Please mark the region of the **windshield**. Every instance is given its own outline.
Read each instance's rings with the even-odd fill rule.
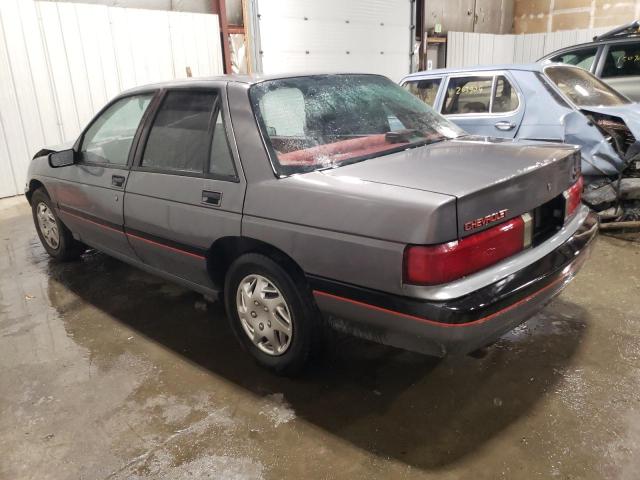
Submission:
[[[250,91],[252,104],[278,174],[287,175],[327,168],[332,168],[397,151],[460,136],[464,132],[445,119],[421,101],[387,78],[374,75],[323,75],[292,78],[264,82],[253,86]]]
[[[631,103],[628,99],[588,72],[579,68],[556,66],[544,68],[545,75],[578,107],[609,106],[617,106]]]

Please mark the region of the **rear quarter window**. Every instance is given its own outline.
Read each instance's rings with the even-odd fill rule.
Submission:
[[[500,75],[496,79],[496,83],[491,111],[493,113],[502,113],[511,112],[517,110],[519,106],[519,99],[515,88],[505,76]]]

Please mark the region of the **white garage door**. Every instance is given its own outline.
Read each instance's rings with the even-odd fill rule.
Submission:
[[[185,77],[187,66],[194,76],[208,76],[222,74],[222,61],[217,15],[115,8],[97,5],[43,2],[28,0],[0,0],[0,198],[22,193],[30,159],[41,147],[75,139],[82,128],[107,101],[122,90],[146,83]]]
[[[409,72],[410,58],[410,38],[411,0],[259,0],[258,5],[261,58],[263,73],[298,72],[360,72],[384,74],[397,81]]]

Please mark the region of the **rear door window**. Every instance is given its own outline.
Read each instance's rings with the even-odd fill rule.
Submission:
[[[210,151],[212,122],[212,115],[217,96],[215,92],[181,91],[169,91],[157,113],[150,132],[142,160],[142,167],[159,170],[194,173],[203,173],[208,161]]]
[[[610,45],[605,60],[601,76],[603,78],[607,78],[633,76],[640,76],[640,42],[619,45],[617,44]]]
[[[416,81],[410,81],[403,86],[411,93],[420,99],[429,106],[433,107],[435,102],[442,79],[440,78],[433,79],[429,79]]]
[[[457,114],[481,114],[490,112],[493,76],[470,76],[466,77],[450,77],[442,109],[442,113],[446,115]]]
[[[563,53],[549,59],[552,62],[562,63],[577,66],[586,70],[590,70],[592,66],[597,53],[597,47],[590,47],[588,48]]]

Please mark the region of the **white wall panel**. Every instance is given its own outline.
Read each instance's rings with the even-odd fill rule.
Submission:
[[[262,68],[265,73],[312,71],[316,72],[339,71],[356,71],[385,74],[396,81],[409,72],[410,52],[410,29],[411,3],[407,0],[381,0],[359,1],[325,0],[321,2],[312,0],[258,0],[260,47],[262,54]]]
[[[3,20],[0,24],[0,33],[2,33],[2,43],[0,47],[0,109],[3,113],[0,119],[3,135],[0,139],[5,144],[0,153],[7,152],[8,156],[7,160],[28,156],[28,150],[26,142],[26,136],[23,126],[23,122],[18,99],[18,90],[21,86],[14,78],[11,59],[7,48],[8,44],[13,44],[13,41],[7,42],[7,33],[5,25],[11,23]],[[18,194],[18,184],[16,180],[18,173],[14,169],[21,167],[12,162],[0,160],[0,163],[8,163],[8,168],[2,168],[3,172],[11,172],[11,181],[4,181],[0,184],[4,190],[0,191],[3,196]]]
[[[591,41],[594,36],[606,32],[607,28],[601,28],[544,33],[512,35],[501,35],[459,32],[449,32],[447,44],[447,67],[462,67],[478,65],[521,63],[530,63],[547,54],[561,48]]]
[[[43,146],[75,139],[82,128],[107,101],[122,90],[146,83],[186,77],[186,68],[190,66],[193,76],[209,76],[222,74],[222,59],[217,15],[128,9],[86,4],[43,2],[28,0],[0,0],[0,198],[22,192],[29,162],[34,153]]]
[[[25,40],[27,34],[23,29],[22,23],[14,20],[8,21],[3,18],[3,23],[6,59],[10,77],[7,77],[7,84],[3,88],[13,88],[14,92],[10,93],[11,101],[6,105],[9,112],[15,112],[9,118],[10,125],[4,125],[5,134],[11,140],[8,145],[10,154],[17,152],[29,151],[33,146],[44,142],[44,137],[34,83],[29,61],[29,55]],[[19,4],[10,1],[6,7],[10,15],[9,19],[21,18]],[[21,163],[11,165],[15,178],[23,178],[26,173],[26,165]]]
[[[57,107],[51,73],[48,64],[49,60],[43,36],[39,34],[41,30],[41,19],[35,3],[31,1],[19,2],[21,23],[23,30],[25,43],[28,53],[29,67],[35,91],[35,100],[37,104],[44,137],[43,144],[55,144],[63,141],[62,128]]]
[[[0,161],[0,198],[3,196],[11,196],[18,193],[18,186],[15,180],[15,176],[13,172],[11,163],[7,161]],[[8,142],[3,127],[2,123],[0,123],[0,159],[8,159],[9,157]]]

